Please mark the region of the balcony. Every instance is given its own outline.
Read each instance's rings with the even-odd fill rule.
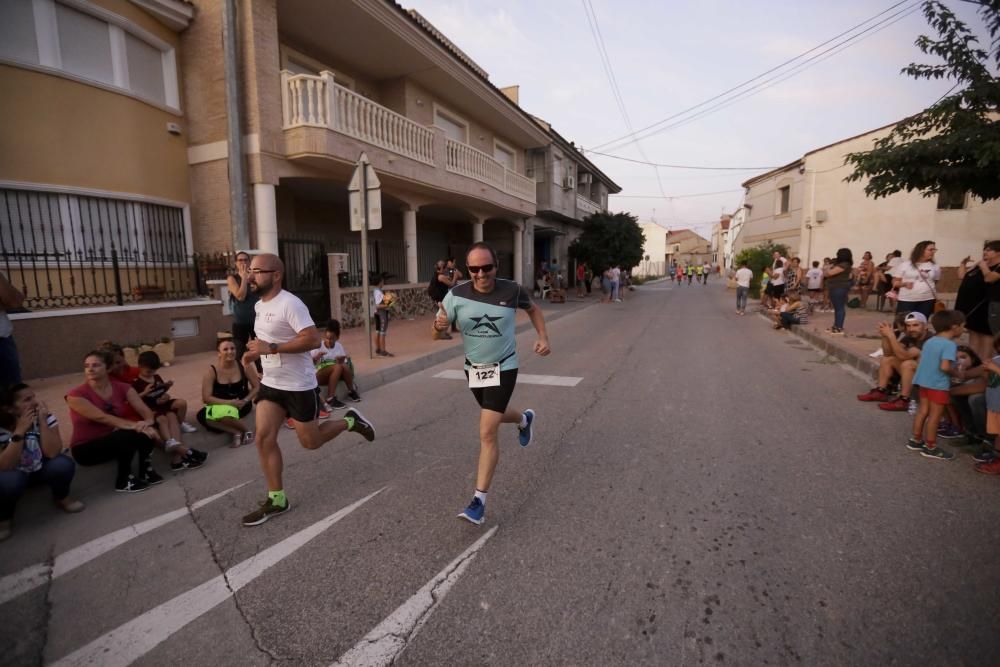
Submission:
[[[534,181],[510,170],[491,156],[465,144],[448,139],[434,130],[419,124],[336,83],[332,73],[324,72],[318,76],[298,74],[282,71],[283,128],[286,132],[300,128],[317,128],[329,130],[383,149],[431,167],[436,172],[444,171],[481,182],[520,200],[534,204],[536,200]],[[439,173],[428,182],[436,186]]]
[[[577,214],[581,219],[584,217],[602,212],[601,205],[577,193],[576,198]]]

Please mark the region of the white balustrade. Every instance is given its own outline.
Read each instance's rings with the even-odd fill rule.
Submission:
[[[433,165],[433,132],[429,129],[334,82],[333,74],[324,71],[321,76],[303,75],[292,75],[286,71],[282,73],[283,84],[284,124],[285,129],[302,126],[325,127],[422,162]]]
[[[599,204],[577,193],[576,200],[578,212],[582,213],[584,216],[599,213],[601,212],[601,208]]]
[[[491,156],[468,145],[448,138],[446,142],[447,159],[446,166],[448,171],[472,178],[493,186],[505,192],[534,203],[537,199],[534,181],[512,171]]]

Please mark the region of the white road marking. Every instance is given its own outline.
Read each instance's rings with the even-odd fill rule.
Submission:
[[[371,667],[389,665],[398,657],[423,626],[431,614],[469,566],[476,554],[496,532],[500,526],[494,526],[433,578],[334,663],[331,667]]]
[[[214,495],[193,503],[191,508],[184,507],[123,528],[71,549],[57,556],[51,568],[51,576],[47,564],[41,563],[32,565],[18,572],[0,578],[0,604],[3,604],[43,584],[50,578],[55,579],[64,575],[115,548],[127,542],[203,507],[250,482],[245,482]]]
[[[521,374],[519,372],[517,379],[518,384],[529,384],[555,386],[574,387],[584,379],[580,377],[545,375]],[[446,370],[432,376],[436,378],[461,380],[465,381],[466,377],[464,371],[456,370]]]
[[[56,667],[83,665],[99,665],[103,667],[124,667],[145,655],[185,626],[219,605],[280,561],[287,557],[384,490],[384,487],[245,560],[205,583],[158,606],[111,631],[54,663]]]

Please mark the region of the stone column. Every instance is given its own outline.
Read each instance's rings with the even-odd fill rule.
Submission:
[[[264,252],[278,254],[278,241],[275,185],[264,183],[253,183],[255,220],[257,243],[257,248]]]
[[[473,230],[473,242],[476,243],[482,242],[484,237],[484,220],[480,219],[477,219],[472,222]]]
[[[412,284],[418,282],[418,250],[417,239],[416,208],[412,208],[403,211],[404,245],[406,253],[406,278],[407,282]]]
[[[513,277],[515,282],[519,284],[523,284],[523,233],[524,223],[520,221],[513,223],[513,252],[514,256]]]

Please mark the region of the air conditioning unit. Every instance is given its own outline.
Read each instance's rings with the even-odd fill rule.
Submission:
[[[592,175],[589,173],[583,173],[579,175],[579,180],[581,184],[590,184],[592,181]]]
[[[576,185],[575,179],[572,175],[568,175],[564,177],[562,185],[563,188],[568,190],[575,189]]]

